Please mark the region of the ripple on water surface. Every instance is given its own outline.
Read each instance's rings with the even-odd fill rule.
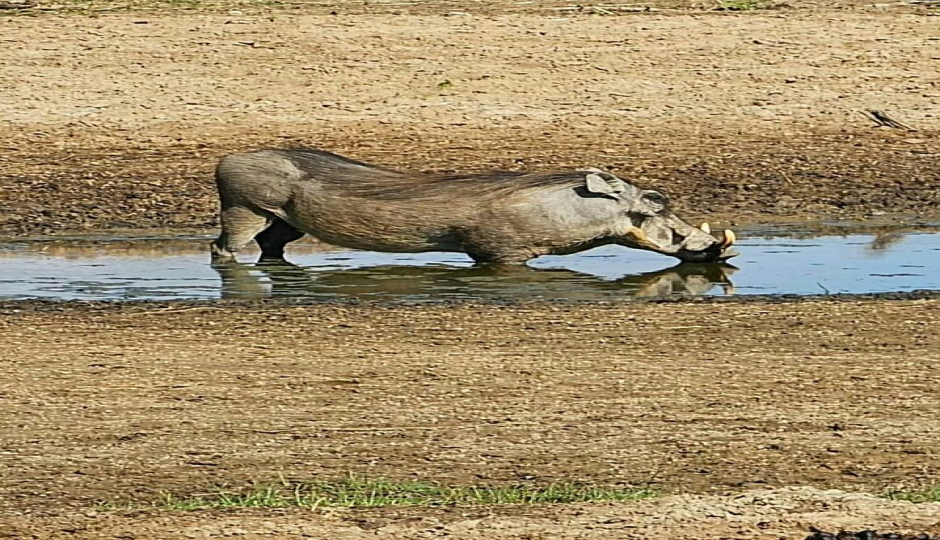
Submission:
[[[612,245],[574,255],[543,257],[530,262],[529,267],[502,269],[475,267],[465,255],[448,253],[394,254],[351,251],[325,251],[309,243],[288,250],[293,265],[253,265],[254,253],[239,256],[247,262],[213,267],[208,264],[207,237],[58,240],[54,242],[10,243],[0,247],[0,299],[56,298],[74,300],[260,298],[279,297],[429,301],[452,299],[520,299],[610,300],[630,296],[864,293],[940,289],[940,234],[921,232],[868,234],[798,238],[781,231],[742,234],[736,248],[742,253],[731,265],[709,264],[675,265],[673,258]]]

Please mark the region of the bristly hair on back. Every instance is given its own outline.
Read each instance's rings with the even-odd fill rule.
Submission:
[[[586,171],[542,173],[503,171],[455,175],[441,175],[412,172],[404,172],[369,164],[325,151],[311,148],[290,148],[276,151],[290,160],[311,179],[315,179],[351,196],[389,200],[417,198],[452,198],[456,196],[500,196],[533,189],[574,187],[584,182]]]

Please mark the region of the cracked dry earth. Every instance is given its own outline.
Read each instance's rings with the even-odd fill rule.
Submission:
[[[940,533],[938,505],[891,501],[866,494],[935,485],[938,471],[938,300],[640,304],[609,306],[297,306],[229,303],[159,304],[0,304],[0,537],[19,539],[348,538],[554,538],[797,539],[815,527]],[[868,218],[914,222],[940,219],[940,84],[936,9],[925,5],[798,1],[742,13],[712,12],[713,5],[653,0],[650,12],[567,10],[564,2],[209,4],[204,8],[60,13],[56,10],[0,16],[0,235],[16,238],[74,232],[104,234],[121,229],[208,231],[215,227],[214,161],[225,152],[306,143],[386,165],[433,172],[599,166],[669,193],[681,215],[715,224],[781,219]],[[351,472],[379,477],[490,485],[561,480],[651,485],[666,496],[641,502],[447,509],[167,511],[102,512],[96,501],[152,501],[160,492],[199,493],[220,484],[339,478]],[[918,131],[877,128],[860,112],[881,109]]]

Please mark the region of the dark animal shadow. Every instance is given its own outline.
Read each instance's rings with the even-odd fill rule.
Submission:
[[[733,295],[733,285],[729,277],[738,269],[728,264],[716,263],[684,263],[663,270],[625,276],[616,280],[608,280],[589,274],[563,269],[537,269],[522,265],[514,266],[479,265],[470,267],[443,265],[420,266],[388,265],[338,270],[320,270],[302,267],[280,260],[260,262],[256,264],[231,263],[212,265],[222,280],[222,298],[300,298],[435,301],[455,299],[508,300],[577,300],[588,301],[611,300],[625,296],[651,297],[662,296],[696,296],[720,292]]]

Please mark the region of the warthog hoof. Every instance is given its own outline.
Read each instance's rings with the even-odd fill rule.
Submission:
[[[235,253],[223,248],[219,247],[217,243],[214,240],[210,245],[211,261],[213,264],[233,262],[236,260]]]

